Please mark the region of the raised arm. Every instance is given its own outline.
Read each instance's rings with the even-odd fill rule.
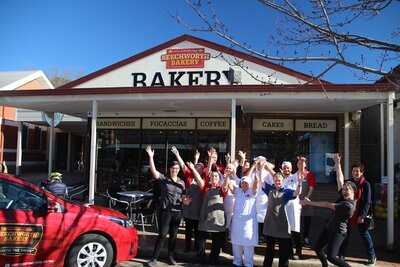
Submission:
[[[152,174],[153,178],[158,179],[159,179],[161,175],[160,174],[157,170],[155,166],[154,159],[154,149],[153,151],[150,145],[146,147],[146,151],[149,157],[149,160],[150,170]]]
[[[238,163],[239,163],[236,169],[236,175],[240,178],[244,177],[243,176],[243,168],[245,163],[246,157],[246,153],[240,150],[239,149],[238,156]]]
[[[253,193],[256,194],[258,189],[261,185],[261,179],[259,171],[258,173],[257,171],[254,177],[255,177],[255,178],[253,182]]]
[[[233,193],[235,192],[235,188],[231,182],[229,178],[230,177],[225,176],[224,179],[222,186],[222,190],[224,193],[228,193],[226,192],[231,191]]]
[[[179,153],[178,149],[174,146],[172,146],[171,151],[175,156],[183,172],[185,172],[186,166],[184,162]]]
[[[296,189],[293,194],[293,196],[294,198],[301,194],[302,190],[302,182],[304,174],[303,172],[298,172],[298,178],[297,176],[298,181],[297,181],[298,183]]]
[[[200,156],[200,154],[198,150],[195,151],[194,160],[194,164],[197,164],[199,160]]]
[[[265,165],[264,163],[264,168],[273,176],[275,175],[275,171],[272,169],[275,167],[274,164],[271,163],[267,161]]]
[[[205,184],[204,180],[202,179],[200,174],[199,174],[195,168],[194,164],[190,162],[187,162],[186,164],[188,168],[192,171],[194,178],[196,182],[202,190],[204,188]]]
[[[334,156],[334,158],[336,174],[337,185],[338,191],[341,191],[344,183],[344,176],[341,167],[341,159],[340,154],[336,153]]]

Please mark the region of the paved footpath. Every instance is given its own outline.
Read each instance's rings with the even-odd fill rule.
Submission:
[[[140,239],[139,244],[139,254],[137,258],[131,261],[124,262],[118,265],[118,267],[136,267],[147,266],[146,262],[151,258],[153,248],[156,236],[156,234],[147,232],[145,233],[139,232]],[[196,262],[196,256],[194,252],[187,253],[183,252],[184,240],[184,234],[178,234],[176,258],[178,265],[176,266],[210,266]],[[306,248],[304,251],[305,259],[303,260],[290,261],[289,266],[294,267],[300,266],[305,267],[321,266],[320,262],[312,251]],[[254,262],[255,266],[262,266],[264,258],[263,254],[265,250],[265,245],[257,246],[255,250]],[[220,253],[221,262],[219,266],[232,266],[232,256],[226,253]],[[355,258],[348,258],[347,261],[352,267],[366,267],[365,263],[365,259]],[[379,260],[375,266],[384,267],[400,266],[400,260],[383,261]],[[167,264],[167,254],[166,249],[162,249],[161,255],[158,266],[160,267],[171,266]],[[278,259],[274,258],[274,267],[278,267]],[[207,248],[210,244],[208,240]]]

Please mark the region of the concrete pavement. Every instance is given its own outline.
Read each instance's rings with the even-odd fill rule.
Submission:
[[[139,254],[137,258],[131,261],[124,262],[118,265],[118,267],[136,267],[147,266],[146,262],[150,260],[153,250],[154,243],[157,235],[151,232],[139,232],[140,237],[139,240]],[[180,233],[178,235],[176,256],[175,257],[178,263],[178,266],[210,266],[205,264],[202,264],[196,261],[196,256],[195,252],[183,252],[184,242],[184,236],[181,229]],[[320,262],[316,257],[314,252],[305,247],[304,251],[305,259],[303,260],[290,261],[289,266],[294,267],[314,267],[321,266]],[[256,246],[254,260],[255,266],[262,266],[264,258],[265,245]],[[384,267],[389,267],[400,266],[400,259],[397,260],[394,258],[390,260],[379,260],[375,266]],[[346,261],[353,267],[366,267],[365,263],[365,259],[350,257]],[[232,261],[233,257],[229,254],[225,253],[220,253],[221,262],[219,266],[232,266]],[[166,261],[167,257],[167,252],[165,247],[161,253],[161,254],[158,266],[163,267],[169,266]],[[278,267],[278,259],[274,258],[274,267]],[[208,241],[207,247],[210,247],[210,241]]]

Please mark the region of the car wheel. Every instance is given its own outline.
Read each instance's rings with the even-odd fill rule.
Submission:
[[[113,248],[111,244],[108,239],[101,235],[95,234],[88,234],[81,237],[74,243],[67,256],[66,263],[66,267],[109,267],[112,265],[114,253]]]

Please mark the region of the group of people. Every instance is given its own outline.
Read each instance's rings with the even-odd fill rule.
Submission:
[[[352,179],[345,179],[340,166],[340,155],[335,156],[339,199],[334,203],[310,201],[315,185],[315,175],[307,169],[307,159],[302,154],[297,157],[297,172],[292,173],[292,163],[285,160],[279,168],[280,172],[275,172],[275,166],[262,156],[255,157],[252,167],[246,159],[246,153],[239,151],[238,160],[231,162],[228,154],[226,166],[217,164],[218,152],[211,147],[207,152],[208,159],[205,163],[199,162],[200,154],[196,151],[193,162],[184,162],[175,146],[171,150],[177,159],[170,164],[168,175],[163,175],[157,170],[154,161],[155,152],[149,145],[146,149],[149,159],[151,175],[159,181],[159,232],[155,245],[152,259],[148,262],[148,266],[156,266],[161,250],[168,234],[168,262],[172,265],[176,264],[174,256],[177,233],[182,217],[185,221],[185,251],[195,250],[198,258],[202,263],[206,259],[205,248],[207,238],[211,238],[211,250],[207,260],[209,264],[218,264],[220,251],[225,247],[229,238],[232,244],[233,266],[253,266],[254,248],[262,239],[267,244],[263,266],[268,267],[272,266],[275,250],[275,244],[279,244],[279,266],[289,266],[289,258],[301,260],[303,242],[308,243],[311,217],[314,212],[313,207],[327,208],[333,210],[333,216],[313,246],[323,267],[328,266],[328,261],[338,266],[350,266],[344,260],[348,236],[354,222],[358,223],[358,228],[368,250],[368,263],[374,264],[376,260],[371,235],[367,223],[368,213],[371,201],[371,189],[363,174],[363,167],[359,165],[353,167]],[[178,176],[182,169],[184,178]],[[194,247],[192,240],[194,236]]]

